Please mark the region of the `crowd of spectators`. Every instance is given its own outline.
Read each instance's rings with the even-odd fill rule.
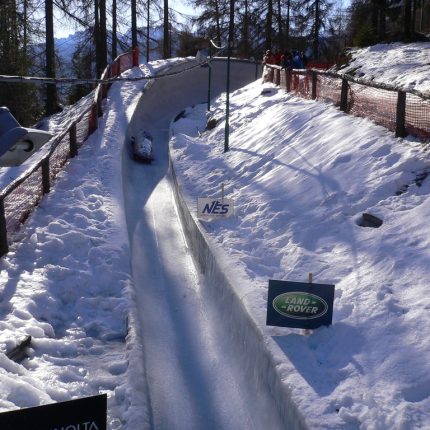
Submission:
[[[263,66],[268,65],[276,65],[280,66],[285,69],[303,69],[306,67],[307,59],[303,52],[295,51],[286,51],[282,54],[279,52],[272,52],[269,48],[266,52],[263,58]]]

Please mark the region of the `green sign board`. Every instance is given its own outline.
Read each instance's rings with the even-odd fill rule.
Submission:
[[[269,285],[267,307],[267,316],[266,325],[310,329],[314,329],[322,325],[330,325],[332,321],[334,294],[334,285],[294,282],[287,281],[269,280]]]

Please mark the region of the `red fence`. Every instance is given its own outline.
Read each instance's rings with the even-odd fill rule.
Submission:
[[[45,193],[49,192],[51,186],[55,178],[66,162],[71,158],[77,155],[79,149],[84,143],[88,136],[98,128],[98,117],[102,115],[102,101],[107,95],[109,84],[99,84],[94,92],[94,98],[82,110],[81,114],[71,123],[66,126],[62,132],[58,134],[48,143],[50,150],[46,156],[22,175],[0,191],[0,256],[8,252],[9,244],[14,241],[14,236],[39,202]],[[102,80],[116,77],[126,70],[138,65],[136,48],[134,51],[123,54],[116,58],[111,65],[106,68],[101,78]]]
[[[389,85],[370,82],[344,75],[318,70],[288,70],[275,66],[270,65],[264,79],[276,84],[290,92],[307,99],[315,99],[332,103],[337,106],[343,111],[356,116],[366,117],[394,132],[398,138],[410,135],[426,140],[430,139],[430,96],[416,91],[399,89]]]

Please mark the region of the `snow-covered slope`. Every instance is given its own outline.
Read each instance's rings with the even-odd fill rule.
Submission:
[[[260,326],[275,357],[284,382],[290,389],[310,429],[430,429],[430,341],[426,335],[430,327],[430,298],[428,294],[430,247],[427,219],[430,215],[430,163],[425,146],[412,140],[394,138],[391,132],[366,120],[345,115],[333,106],[295,98],[270,84],[264,87],[258,81],[232,94],[230,151],[223,154],[225,98],[218,99],[209,116],[221,119],[216,129],[205,131],[206,117],[205,106],[190,108],[183,119],[173,124],[172,153],[177,174],[190,209],[195,214],[197,197],[220,196],[222,183],[227,197],[235,200],[236,218],[201,223],[217,248],[228,256],[228,272],[240,285],[247,308]],[[315,282],[336,284],[333,326],[315,330],[308,336],[298,329],[265,327],[268,279],[279,279],[306,282],[308,273],[313,273]],[[411,46],[387,45],[362,50],[351,63],[382,81],[397,79],[398,83],[416,83],[415,88],[427,89],[430,82],[422,73],[428,60],[415,45],[416,64],[399,67],[401,60],[411,53]],[[363,212],[375,215],[384,221],[380,228],[361,227]],[[375,54],[370,63],[366,51]],[[247,273],[246,279],[236,274]]]
[[[423,92],[430,92],[430,43],[426,42],[424,43],[417,43],[403,44],[399,43],[385,44],[380,44],[360,49],[351,49],[349,53],[352,59],[347,65],[339,69],[339,73],[348,73],[358,77],[394,85],[407,89],[414,89]]]
[[[422,146],[409,139],[394,139],[391,133],[365,119],[352,118],[325,104],[294,98],[269,85],[264,95],[260,81],[234,93],[231,99],[231,151],[223,155],[223,98],[215,103],[211,114],[222,121],[216,129],[204,133],[205,106],[188,110],[187,122],[176,122],[172,144],[177,172],[192,211],[197,195],[216,195],[224,182],[226,195],[237,200],[237,216],[230,220],[203,224],[216,246],[228,257],[228,271],[241,285],[243,300],[266,337],[267,343],[295,400],[312,429],[428,429],[430,420],[430,342],[426,335],[430,328],[428,216],[430,210],[429,179],[423,178],[430,165]],[[99,129],[81,150],[79,156],[66,166],[50,195],[41,202],[21,233],[21,240],[0,263],[0,347],[0,412],[104,392],[108,394],[109,430],[142,430],[149,421],[140,357],[141,347],[134,334],[136,318],[129,319],[129,343],[125,343],[127,314],[132,305],[130,293],[129,253],[120,186],[120,150],[128,119],[126,113],[140,96],[143,85],[115,84],[111,89]],[[316,282],[336,283],[334,320],[332,327],[319,329],[306,336],[299,330],[264,327],[268,278],[305,281],[311,271]],[[28,333],[34,337],[29,359],[18,365],[3,354]],[[383,225],[377,230],[357,225],[364,210],[382,217]],[[391,46],[378,49],[381,64]],[[410,68],[408,79],[419,81]],[[150,67],[163,67],[161,60]],[[422,79],[419,90],[429,83]],[[196,136],[196,125],[203,135]]]

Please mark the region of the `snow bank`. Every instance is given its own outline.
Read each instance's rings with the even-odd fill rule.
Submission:
[[[386,83],[398,86],[404,89],[414,89],[425,93],[430,91],[430,83],[429,78],[430,68],[430,64],[428,60],[430,57],[430,43],[416,42],[417,43],[404,44],[400,43],[380,44],[360,49],[354,49],[350,50],[349,54],[352,58],[349,64],[339,69],[339,73],[347,73],[362,78],[382,83]]]
[[[429,362],[423,358],[430,355],[430,341],[419,334],[430,328],[428,284],[429,241],[426,224],[430,207],[430,182],[426,177],[430,166],[422,145],[412,140],[394,138],[391,133],[365,119],[351,117],[326,104],[298,99],[268,84],[263,93],[258,81],[232,94],[230,152],[223,154],[224,125],[223,120],[215,129],[189,134],[191,114],[183,129],[176,123],[176,133],[171,142],[171,154],[180,187],[187,205],[194,216],[197,197],[218,196],[223,182],[226,197],[235,199],[238,217],[216,222],[198,222],[212,244],[226,256],[223,271],[229,274],[235,287],[240,286],[239,296],[261,330],[281,377],[308,426],[313,429],[402,429],[425,428],[430,419]],[[299,329],[265,327],[268,279],[306,281],[308,272],[313,272],[315,282],[336,284],[333,326],[316,330],[306,337]],[[377,229],[359,226],[365,212],[381,217],[384,225]],[[224,118],[225,98],[218,98],[209,116]]]

